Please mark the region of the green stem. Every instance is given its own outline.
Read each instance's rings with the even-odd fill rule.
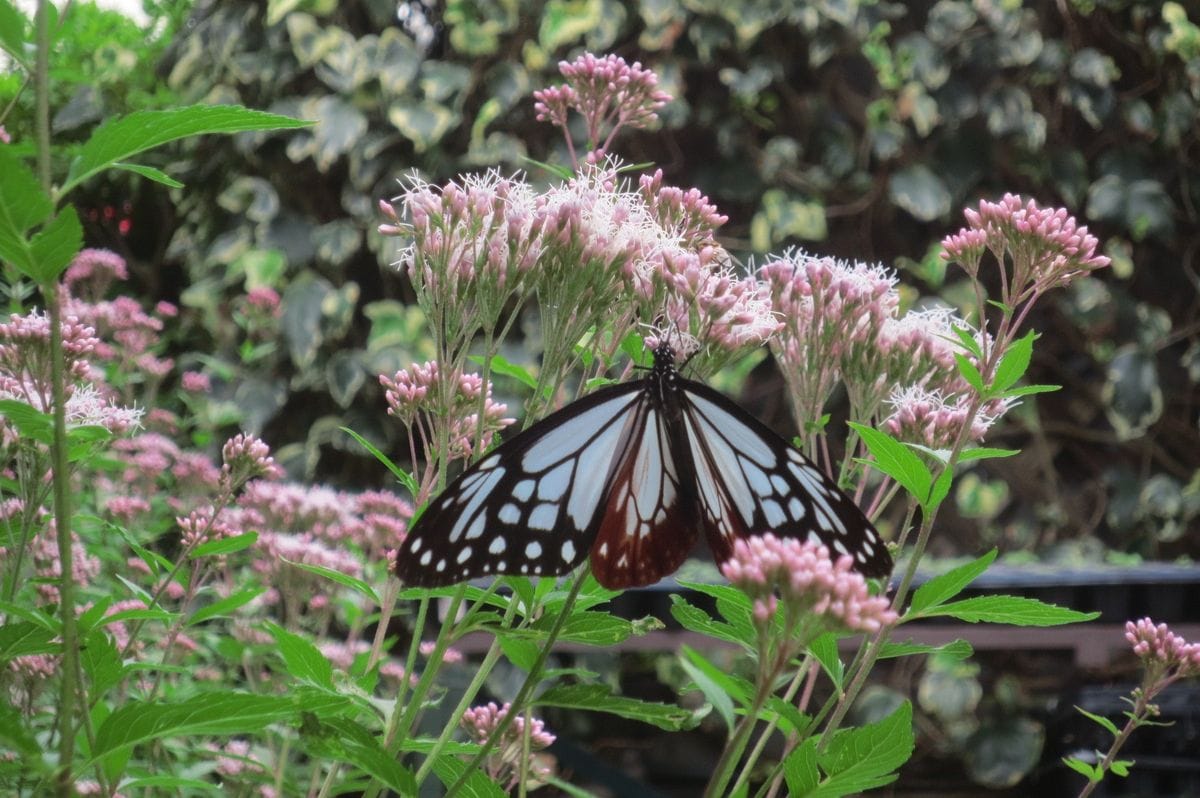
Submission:
[[[539,681],[541,673],[554,643],[560,634],[573,607],[584,582],[590,571],[590,564],[586,559],[584,564],[580,567],[560,612],[549,632],[545,641],[523,684],[510,705],[509,710],[490,736],[456,781],[449,787],[444,798],[454,798],[465,786],[472,773],[478,769],[507,729],[513,722]]]

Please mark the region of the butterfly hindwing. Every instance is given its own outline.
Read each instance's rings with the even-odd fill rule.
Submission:
[[[541,421],[499,446],[477,463],[464,471],[434,500],[408,532],[397,554],[396,573],[407,585],[421,587],[443,586],[477,577],[499,574],[558,575],[569,572],[584,559],[607,506],[609,474],[627,444],[629,413],[642,396],[643,386],[635,382],[602,388]]]
[[[684,424],[696,479],[696,492],[700,516],[715,560],[719,563],[731,556],[734,539],[769,531],[781,537],[808,539],[813,537],[829,548],[834,557],[848,553],[854,560],[854,569],[872,578],[890,574],[892,560],[881,537],[855,503],[836,484],[798,450],[717,391],[694,381],[681,380],[685,399]]]
[[[591,551],[591,568],[599,583],[610,590],[650,584],[675,571],[691,551],[699,534],[697,511],[688,460],[679,456],[680,439],[673,418],[678,415],[678,408],[647,396],[630,420],[629,444],[610,475],[607,489],[608,497]]]

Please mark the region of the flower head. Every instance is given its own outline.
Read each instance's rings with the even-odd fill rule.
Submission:
[[[487,770],[493,779],[500,782],[514,778],[522,770],[519,766],[525,749],[526,727],[526,718],[518,714],[496,742],[488,761]],[[493,701],[485,705],[470,708],[465,711],[461,720],[461,726],[476,743],[483,744],[491,739],[508,714],[511,706],[507,703],[498,707]],[[557,738],[545,729],[543,722],[533,718],[528,729],[529,751],[533,753],[548,748]],[[551,773],[552,769],[532,755],[525,770],[539,782]]]
[[[1125,636],[1132,646],[1134,652],[1143,662],[1147,668],[1169,673],[1176,678],[1185,678],[1193,676],[1200,676],[1200,643],[1190,643],[1182,637],[1171,631],[1165,623],[1155,624],[1149,617],[1127,622]]]
[[[128,280],[128,271],[125,259],[118,254],[109,250],[88,248],[81,251],[77,254],[65,272],[62,279],[73,296],[96,302],[101,300],[112,282]]]
[[[762,624],[774,617],[777,608],[783,608],[786,622],[794,627],[787,630],[786,638],[799,638],[807,642],[822,632],[831,629],[872,632],[897,620],[885,597],[869,595],[865,578],[853,570],[854,558],[846,554],[834,561],[826,547],[818,543],[777,537],[771,532],[736,541],[730,558],[721,565],[722,572],[731,583],[745,591],[755,603],[755,618]]]

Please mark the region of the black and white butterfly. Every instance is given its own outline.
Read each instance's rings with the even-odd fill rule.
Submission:
[[[851,555],[855,569],[869,578],[889,575],[893,561],[880,535],[851,499],[803,454],[715,390],[677,374],[672,348],[664,344],[654,350],[654,365],[642,379],[598,389],[506,441],[451,482],[411,527],[397,554],[396,573],[407,586],[437,587],[487,575],[563,575],[591,556],[591,569],[601,585],[614,589],[650,584],[678,569],[703,530],[717,563],[729,559],[735,539],[769,531],[781,537],[819,540],[836,556]]]

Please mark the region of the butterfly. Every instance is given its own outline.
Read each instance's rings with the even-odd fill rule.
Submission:
[[[493,574],[555,576],[570,572],[590,555],[591,570],[600,584],[612,590],[650,584],[675,571],[693,548],[702,530],[718,564],[731,556],[735,539],[769,531],[779,536],[815,540],[827,546],[833,556],[851,555],[854,569],[868,577],[888,576],[893,562],[882,538],[851,498],[803,454],[719,392],[678,374],[672,347],[661,343],[653,352],[654,361],[645,378],[601,388],[545,418],[505,442],[456,477],[410,528],[396,556],[396,574],[408,586],[435,587]]]

